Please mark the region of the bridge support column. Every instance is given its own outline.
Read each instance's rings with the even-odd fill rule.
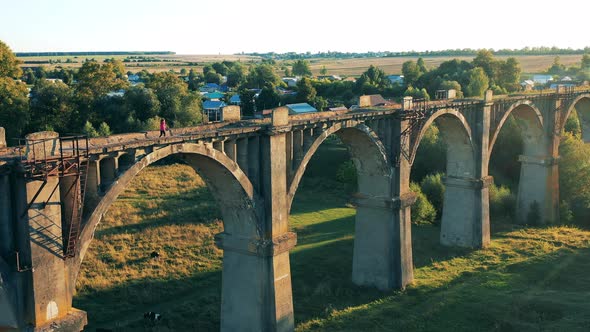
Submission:
[[[216,243],[224,248],[221,331],[241,331],[286,332],[294,330],[294,322],[290,267],[289,250],[296,245],[296,235],[288,231],[286,141],[286,134],[289,130],[288,109],[283,108],[273,110],[272,123],[266,135],[261,137],[256,151],[261,162],[260,179],[260,192],[262,198],[262,205],[254,208],[259,209],[257,234],[243,235],[221,233],[216,238]]]
[[[289,251],[296,243],[296,235],[292,233],[286,233],[271,240],[242,238],[222,233],[216,236],[216,244],[224,250],[223,265],[221,323],[221,331],[292,331],[294,326],[291,287]]]
[[[548,157],[535,157],[522,155],[518,157],[521,164],[521,169],[517,200],[517,219],[520,223],[537,224],[545,224],[557,222],[559,219],[559,197],[558,168],[558,158]]]
[[[117,176],[118,166],[118,157],[108,157],[101,160],[99,164],[100,168],[100,180],[102,187],[103,191],[106,191],[107,187],[111,185],[115,180]]]
[[[494,179],[490,176],[481,179],[465,178],[449,176],[445,178],[445,191],[440,240],[443,245],[466,247],[485,247],[490,243],[489,220],[489,194],[488,189]]]
[[[73,287],[68,286],[69,280],[68,268],[63,258],[62,223],[59,181],[58,177],[49,177],[45,185],[40,181],[30,181],[26,183],[26,197],[18,198],[16,203],[24,207],[25,214],[23,218],[28,227],[27,231],[22,233],[23,237],[19,239],[21,251],[19,255],[19,267],[24,275],[24,289],[28,291],[24,319],[26,324],[34,327],[34,331],[44,331],[52,324],[58,331],[80,331],[87,322],[86,313],[75,309],[71,307]]]
[[[381,290],[402,289],[413,280],[412,248],[411,243],[411,206],[415,201],[416,197],[414,193],[408,192],[401,196],[391,199],[360,197],[356,199],[357,210],[356,214],[352,281],[358,285],[375,287]]]

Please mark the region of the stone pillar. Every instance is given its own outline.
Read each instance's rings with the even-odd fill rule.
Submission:
[[[402,289],[413,280],[413,270],[411,244],[410,215],[410,208],[415,200],[415,195],[409,192],[400,197],[388,200],[365,197],[356,197],[356,203],[357,207],[356,216],[353,261],[353,272],[352,279],[354,283],[358,285],[375,287],[381,290]]]
[[[358,172],[359,192],[357,199],[357,207],[353,260],[353,282],[358,285],[377,287],[382,290],[395,288],[402,289],[413,280],[412,244],[411,239],[411,206],[415,200],[415,194],[409,191],[409,181],[410,169],[409,162],[397,151],[400,161],[399,166],[379,175],[375,171],[382,167],[377,167]],[[391,145],[399,149],[409,149],[408,142],[403,142],[399,138],[400,133],[407,127],[407,121],[392,121],[391,125],[392,139]],[[354,144],[354,137],[348,138],[342,135],[341,139],[348,145]],[[361,154],[358,150],[354,153]]]
[[[293,164],[292,162],[293,171],[296,171],[302,161],[304,156],[303,145],[304,140],[303,137],[303,131],[301,130],[294,130],[292,133]]]
[[[221,317],[221,331],[264,331],[293,331],[294,327],[289,259],[289,250],[296,245],[296,237],[294,233],[287,233],[269,240],[246,238],[242,238],[232,235],[221,233],[216,236],[216,244],[224,250],[223,263]]]
[[[517,220],[521,223],[527,223],[542,224],[553,223],[559,220],[559,195],[558,172],[558,158],[548,157],[535,157],[522,155],[518,157],[521,164],[521,169],[519,185],[517,197]]]
[[[259,136],[255,136],[248,138],[247,146],[248,150],[248,176],[256,192],[260,191],[260,144],[260,140]]]
[[[237,139],[237,162],[242,171],[248,176],[249,172],[248,167],[248,138],[239,138],[241,139]]]
[[[114,182],[117,176],[118,164],[118,157],[108,157],[101,160],[99,165],[100,167],[100,171],[101,183],[104,190]]]
[[[7,259],[13,255],[14,247],[14,224],[12,207],[13,201],[12,203],[13,196],[10,181],[10,172],[4,172],[0,168],[0,258],[3,257]]]
[[[236,141],[233,139],[231,139],[224,142],[224,152],[232,161],[237,162],[236,145]]]
[[[444,203],[443,210],[440,240],[443,245],[467,247],[484,247],[488,245],[490,240],[489,231],[489,221],[488,212],[489,199],[488,188],[494,180],[490,177],[482,179],[464,178],[449,176],[444,178],[445,186]]]
[[[35,331],[41,331],[52,325],[58,327],[68,327],[63,331],[80,331],[87,322],[85,312],[71,308],[72,294],[68,286],[68,271],[63,257],[61,204],[59,191],[52,191],[59,183],[59,177],[49,177],[44,187],[42,181],[30,181],[26,183],[26,194],[27,202],[30,203],[36,194],[40,192],[27,211],[25,219],[28,224],[29,231],[26,235],[29,242],[29,248],[22,248],[21,265],[29,268],[26,272],[29,278],[28,287],[29,292],[25,317],[25,323],[35,326]]]
[[[288,230],[288,223],[285,133],[289,131],[288,122],[288,109],[280,108],[273,111],[272,124],[268,129],[267,135],[261,137],[258,145],[253,141],[248,142],[248,147],[252,147],[250,151],[260,153],[261,169],[258,173],[261,178],[260,193],[262,197],[262,206],[256,208],[260,211],[256,236],[221,233],[216,236],[216,244],[224,250],[222,288],[221,331],[266,331],[273,332],[294,330],[294,323],[289,254],[289,250],[296,245],[296,235]]]
[[[86,183],[84,202],[84,212],[93,211],[100,199],[99,196],[101,181],[99,161],[95,160],[88,160],[87,178]]]
[[[7,146],[5,134],[5,128],[1,127],[0,128],[0,148],[5,148]]]
[[[213,147],[214,149],[219,151],[224,152],[224,141],[214,141],[213,143]]]

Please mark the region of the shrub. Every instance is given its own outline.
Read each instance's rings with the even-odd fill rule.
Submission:
[[[336,174],[336,178],[339,182],[351,185],[356,187],[357,183],[357,175],[356,168],[352,160],[348,160],[340,165],[337,170]]]
[[[499,187],[493,184],[489,188],[489,199],[490,215],[494,218],[511,218],[515,215],[516,200],[515,196],[508,187],[502,186]]]
[[[444,199],[445,187],[442,178],[443,174],[441,173],[427,175],[421,182],[420,185],[422,191],[435,208],[437,213],[437,217],[439,220],[442,215],[442,211]]]
[[[417,196],[416,202],[412,205],[411,212],[411,218],[414,223],[434,223],[436,216],[436,211],[434,207],[428,199],[421,190],[420,186],[416,183],[411,183],[410,190],[414,192]]]

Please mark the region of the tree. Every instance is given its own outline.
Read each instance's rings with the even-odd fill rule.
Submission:
[[[219,74],[213,71],[210,71],[205,74],[204,79],[206,83],[210,83],[221,84],[222,78],[223,77]]]
[[[417,61],[417,65],[421,73],[426,73],[428,71],[426,67],[425,63],[422,57],[419,57]]]
[[[70,131],[72,113],[74,109],[73,96],[73,90],[66,84],[59,82],[54,83],[44,80],[38,80],[31,91],[30,108],[31,121],[29,127],[30,131],[53,130],[62,133]]]
[[[246,116],[252,116],[254,115],[255,107],[254,100],[255,92],[251,90],[245,88],[241,88],[238,92],[241,102],[241,106],[242,114]]]
[[[229,71],[229,67],[222,63],[216,62],[217,63],[213,63],[212,66],[216,73],[217,73],[223,76],[227,76]]]
[[[273,67],[267,64],[261,64],[261,65],[250,67],[250,71],[247,77],[246,82],[246,86],[250,88],[260,88],[260,89],[269,84],[276,86],[283,84],[282,80],[279,76],[274,73]]]
[[[245,70],[243,65],[237,62],[235,62],[230,68],[227,74],[227,86],[233,88],[238,86],[244,82],[246,77],[246,75]]]
[[[484,71],[481,67],[477,67],[470,71],[469,83],[466,89],[467,96],[478,97],[482,97],[484,93],[489,87],[489,79]]]
[[[301,78],[297,83],[297,102],[306,103],[310,103],[316,96],[317,92],[313,86],[310,79],[306,77]]]
[[[136,119],[143,122],[147,121],[148,119],[156,116],[160,110],[160,103],[157,96],[152,89],[147,89],[142,84],[129,88],[124,95],[124,103],[128,114],[132,116]]]
[[[26,85],[15,81],[9,77],[0,77],[0,126],[5,128],[7,139],[22,137],[24,133],[24,130],[28,123],[29,117],[29,108],[28,91]]]
[[[320,70],[320,74],[322,75],[326,75],[328,71],[325,66],[324,64]]]
[[[462,88],[458,81],[451,81],[445,80],[444,82],[443,80],[439,86],[440,91],[441,90],[449,90],[453,89],[456,90],[456,97],[458,98],[462,98],[463,96]]]
[[[404,77],[404,83],[407,85],[414,85],[420,77],[422,74],[420,68],[417,63],[411,60],[407,61],[402,64],[402,73]]]
[[[170,73],[157,73],[152,76],[151,81],[145,87],[153,89],[161,105],[159,115],[165,118],[170,125],[178,127],[185,126],[194,125],[202,121],[201,102],[200,95],[189,91],[187,85],[175,75]]]
[[[589,69],[590,67],[590,55],[588,54],[584,54],[582,58],[581,65],[581,69]]]
[[[495,78],[495,71],[496,63],[494,59],[494,56],[491,50],[480,49],[477,54],[473,61],[473,66],[482,68],[489,79]]]
[[[565,67],[560,61],[560,57],[558,56],[556,56],[552,65],[547,71],[548,74],[553,75],[560,75],[565,71]]]
[[[259,95],[256,99],[256,108],[259,110],[272,109],[277,107],[280,103],[280,97],[273,86],[267,86],[262,89]]]
[[[102,65],[94,61],[86,61],[79,70],[77,76],[78,83],[77,86],[77,93],[89,96],[92,101],[104,96],[109,92],[125,88],[128,86],[128,82],[123,78],[124,72],[124,68],[120,62],[116,61],[110,62]]]
[[[499,70],[498,70],[496,83],[500,86],[504,88],[508,91],[515,91],[519,89],[520,76],[521,72],[520,64],[516,58],[510,57],[504,62],[499,62]]]
[[[312,75],[308,61],[303,59],[296,60],[292,67],[292,72],[294,75],[301,76],[310,76]]]
[[[21,77],[22,71],[19,66],[20,61],[16,57],[9,47],[4,42],[0,41],[0,78],[7,77],[16,79]]]

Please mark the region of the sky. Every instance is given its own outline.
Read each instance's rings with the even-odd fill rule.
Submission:
[[[588,22],[590,3],[586,0],[496,0],[492,1],[468,0],[415,0],[411,1],[389,0],[295,0],[291,1],[271,0],[77,0],[0,0],[0,39],[16,52],[87,51],[171,51],[180,54],[227,54],[259,52],[319,52],[416,51],[470,48],[474,49],[489,48],[495,49],[552,46],[563,48],[583,48],[590,45]]]

